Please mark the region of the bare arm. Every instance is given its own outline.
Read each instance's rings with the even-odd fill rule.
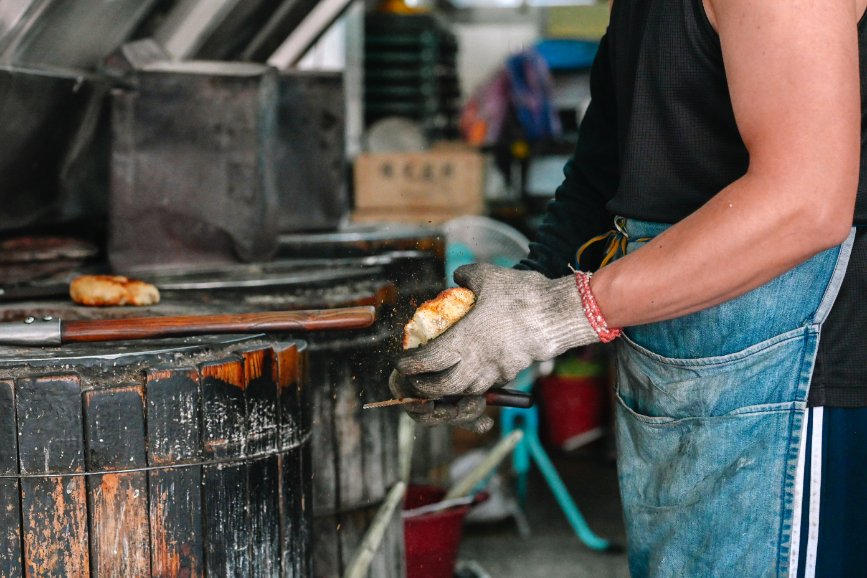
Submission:
[[[597,272],[591,285],[600,307],[612,327],[623,327],[678,317],[728,300],[763,284],[815,254],[842,242],[851,228],[860,159],[860,89],[855,6],[851,1],[831,0],[707,0],[708,14],[719,32],[736,121],[751,158],[746,174],[716,195],[706,205],[634,253]]]

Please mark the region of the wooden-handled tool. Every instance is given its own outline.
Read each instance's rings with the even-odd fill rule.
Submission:
[[[50,317],[38,319],[30,317],[22,322],[10,323],[0,323],[0,344],[13,345],[58,345],[66,343],[126,340],[228,333],[261,333],[359,329],[371,326],[375,320],[375,308],[370,306],[320,310],[305,310],[230,314],[153,317],[79,321],[64,321]]]
[[[492,388],[483,394],[487,404],[493,406],[523,408],[528,408],[533,406],[534,402],[532,394],[516,390],[501,388]],[[461,398],[459,396],[448,396],[438,399],[431,399],[410,397],[399,399],[394,399],[378,402],[369,403],[364,405],[362,409],[371,409],[401,405],[426,403],[432,401],[454,401]]]

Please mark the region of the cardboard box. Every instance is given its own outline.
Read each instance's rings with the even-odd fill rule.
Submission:
[[[441,222],[463,214],[481,214],[484,209],[484,171],[485,163],[483,155],[471,149],[451,147],[418,153],[391,153],[361,154],[356,160],[354,168],[355,188],[355,220],[364,219],[369,222],[374,218],[401,218],[423,223],[430,217],[430,222]]]

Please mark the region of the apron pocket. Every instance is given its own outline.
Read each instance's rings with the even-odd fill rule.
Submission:
[[[727,356],[687,359],[663,357],[623,338],[618,345],[618,362],[616,420],[620,484],[629,544],[631,573],[637,577],[712,576],[716,578],[775,576],[782,539],[785,499],[791,492],[793,465],[797,460],[797,446],[806,403],[806,387],[817,340],[817,327],[809,326],[792,330]]]
[[[799,385],[805,372],[809,373],[812,363],[806,363],[805,352],[812,350],[818,337],[815,327],[801,327],[729,355],[694,359],[680,359],[663,357],[637,345],[625,337],[618,342],[617,395],[623,406],[644,422],[662,424],[690,418],[713,417],[777,410],[776,405],[804,401],[806,394]]]

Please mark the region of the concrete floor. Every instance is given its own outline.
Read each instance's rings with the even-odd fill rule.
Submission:
[[[584,546],[572,531],[540,474],[535,469],[530,478],[527,516],[532,532],[531,538],[523,539],[519,536],[516,525],[512,520],[484,525],[469,525],[465,527],[459,559],[478,563],[493,578],[629,578],[625,553],[602,553],[593,551]],[[621,546],[626,544],[618,494],[615,465],[603,448],[588,448],[570,456],[552,456],[555,465],[593,531],[598,535]]]

